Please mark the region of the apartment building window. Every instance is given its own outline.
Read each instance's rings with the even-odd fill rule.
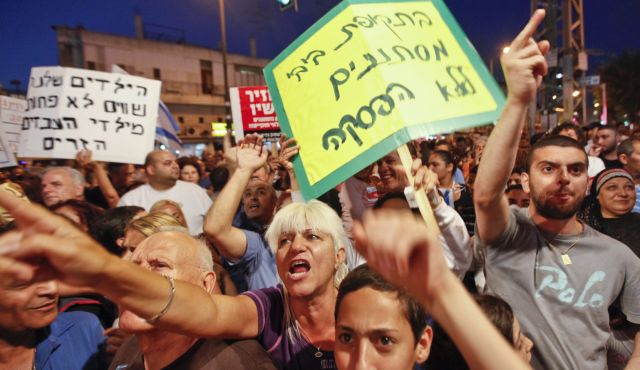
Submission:
[[[92,70],[96,70],[96,63],[92,61],[87,61],[87,69]]]
[[[201,78],[202,94],[213,94],[213,74],[212,61],[200,60]]]
[[[236,83],[240,86],[263,85],[265,84],[261,68],[252,66],[242,65],[235,65],[235,79]]]
[[[153,68],[153,78],[157,80],[161,80],[161,72],[159,68]]]
[[[204,117],[199,117],[198,121],[200,124],[204,123]]]
[[[67,43],[60,43],[58,44],[59,50],[59,62],[61,66],[73,66],[73,46]]]

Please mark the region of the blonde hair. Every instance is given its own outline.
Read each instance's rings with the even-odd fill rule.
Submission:
[[[177,213],[182,217],[180,218],[186,222],[180,224],[187,228],[186,219],[180,205],[180,204],[174,201],[166,199],[163,199],[158,201],[154,203],[150,209],[150,213],[157,212],[162,212],[161,209],[167,206],[169,206],[174,207],[177,211]],[[181,220],[175,219],[179,221]]]
[[[172,226],[185,228],[177,219],[170,215],[159,211],[154,211],[146,215],[130,222],[125,229],[125,233],[130,230],[135,230],[141,233],[147,237],[158,232],[163,228]]]
[[[324,203],[316,200],[312,200],[307,203],[292,203],[284,207],[276,213],[272,222],[264,235],[273,253],[277,252],[279,238],[283,233],[302,232],[310,229],[313,233],[321,232],[331,235],[336,256],[340,249],[347,249],[350,243],[343,226],[342,221],[333,209]],[[285,307],[285,324],[288,337],[294,342],[302,339],[298,323],[291,308],[287,288],[283,285],[284,292],[283,296]],[[341,282],[349,272],[346,263],[342,262],[337,267],[334,273],[334,285],[337,289]]]

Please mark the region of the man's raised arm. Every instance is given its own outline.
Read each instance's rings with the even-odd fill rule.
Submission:
[[[537,10],[522,31],[512,42],[507,53],[502,56],[501,60],[507,84],[508,92],[507,102],[498,122],[489,138],[480,163],[474,187],[474,198],[478,236],[484,243],[491,244],[505,231],[509,217],[509,207],[504,192],[507,181],[514,164],[528,106],[535,96],[536,90],[547,71],[547,66],[544,55],[548,52],[550,44],[546,41],[536,42],[533,37],[538,26],[544,18],[545,14],[544,10]]]
[[[267,153],[262,147],[262,136],[248,135],[244,142],[235,150],[237,166],[211,208],[206,215],[203,228],[206,236],[218,249],[225,258],[233,261],[238,260],[244,256],[247,246],[247,240],[245,234],[239,229],[231,225],[241,200],[242,196],[251,176],[256,169],[260,168],[266,163]]]

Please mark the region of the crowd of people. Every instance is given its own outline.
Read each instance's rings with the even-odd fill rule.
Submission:
[[[538,9],[501,59],[507,82],[507,100],[500,118],[492,130],[451,133],[436,140],[417,140],[407,144],[414,161],[409,174],[396,151],[388,153],[316,200],[303,201],[291,161],[301,150],[295,139],[283,136],[270,152],[259,134],[248,135],[233,146],[229,134],[222,149],[205,151],[201,157],[175,157],[170,151],[158,150],[148,153],[144,165],[95,162],[88,151],[80,151],[74,161],[34,161],[0,172],[0,369],[526,369],[640,369],[640,133],[615,125],[562,123],[547,132],[523,133],[526,112],[546,71],[549,43],[532,38],[545,13]],[[424,192],[435,222],[428,223],[407,194]]]

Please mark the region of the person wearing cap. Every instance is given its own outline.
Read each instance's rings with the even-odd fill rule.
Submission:
[[[590,195],[586,199],[580,214],[581,219],[595,229],[627,245],[635,254],[640,256],[640,227],[640,214],[632,213],[636,197],[633,176],[624,169],[614,168],[599,172],[595,177],[591,185]],[[633,338],[635,326],[628,321],[622,313],[619,303],[615,303],[609,310],[612,334],[607,344],[608,369],[622,369],[630,358],[634,349],[634,342]]]
[[[590,196],[586,199],[581,212],[581,219],[595,229],[622,242],[631,248],[636,255],[640,256],[640,214],[632,212],[636,199],[635,187],[633,177],[624,169],[615,168],[602,171],[596,175],[591,186]]]

